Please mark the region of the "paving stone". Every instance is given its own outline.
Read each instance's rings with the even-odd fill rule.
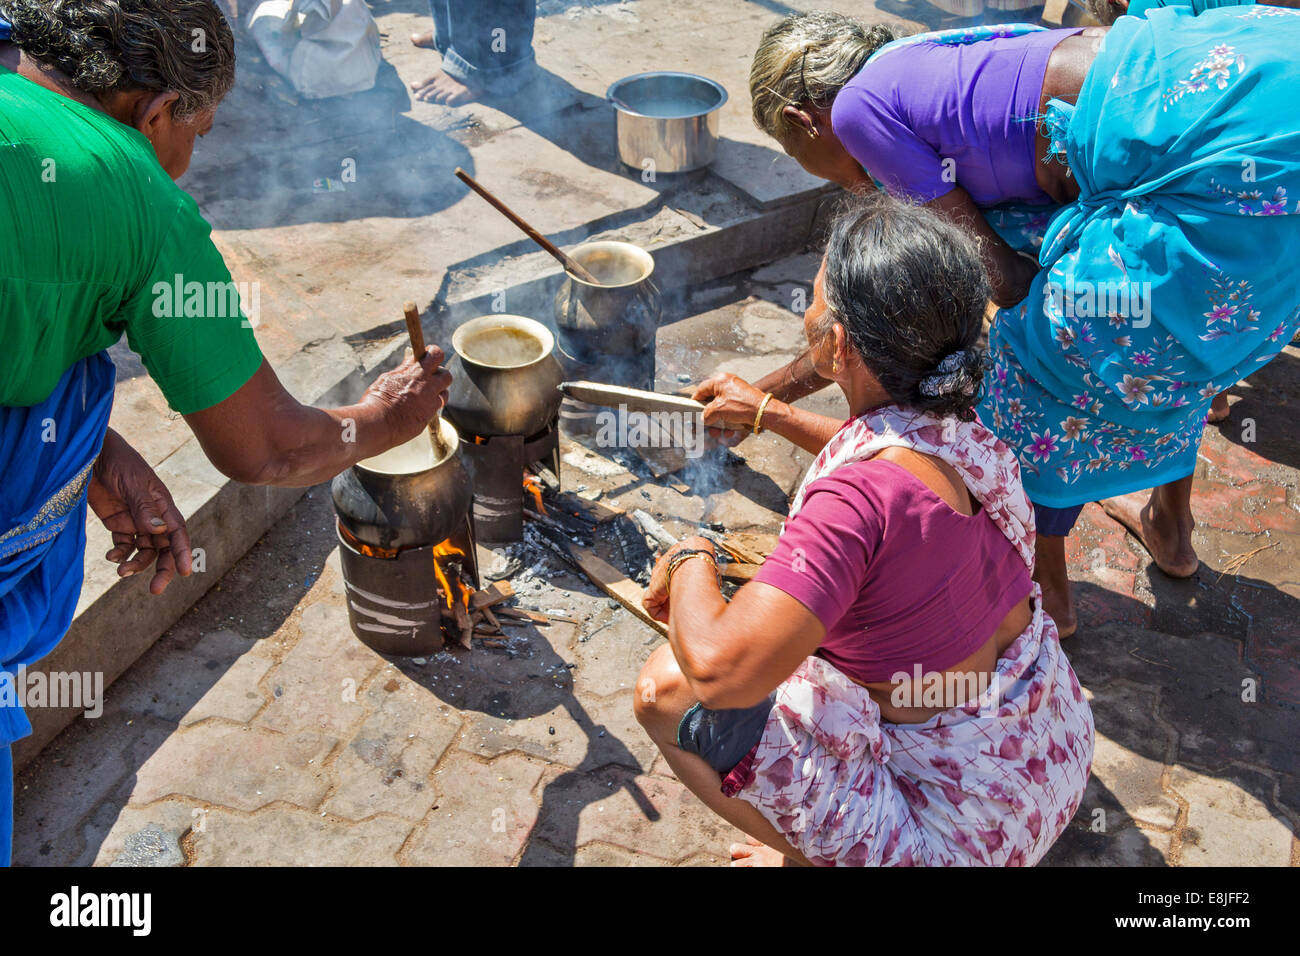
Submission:
[[[537,820],[538,806],[533,792],[546,766],[545,762],[512,753],[484,764],[465,754],[452,752],[435,773],[435,784],[441,796],[439,803],[414,830],[401,855],[401,862],[408,865],[436,865],[503,866],[514,862],[525,846]]]
[[[677,781],[633,773],[623,768],[613,766],[583,774],[568,772],[548,780],[542,792],[542,809],[537,822],[537,835],[553,847],[580,847],[592,841],[625,847],[635,847],[665,859],[678,860],[702,852],[724,852],[731,843],[745,839],[741,833],[706,808],[693,794]]]
[[[116,860],[133,858],[132,848],[139,846],[141,833],[161,834],[159,840],[180,850],[182,840],[191,829],[204,827],[208,809],[196,801],[164,800],[145,807],[135,806],[115,807],[113,818],[100,837],[94,862],[96,866],[119,865]],[[183,852],[180,860],[167,865],[184,865]],[[172,859],[168,851],[166,858]]]
[[[248,811],[279,801],[307,808],[318,807],[328,788],[328,777],[322,762],[338,741],[313,731],[282,735],[262,728],[206,722],[176,731],[139,769],[131,796],[133,803],[146,804],[173,794],[219,806]]]
[[[1158,690],[1113,683],[1094,688],[1091,703],[1096,725],[1106,730],[1097,734],[1092,771],[1093,778],[1119,806],[1121,813],[1145,824],[1164,829],[1176,825],[1180,808],[1178,802],[1162,791],[1161,780],[1165,764],[1176,753],[1177,737],[1157,716]],[[1142,752],[1136,752],[1117,740],[1142,741]],[[1091,809],[1097,805],[1085,799],[1084,806]]]
[[[274,665],[273,661],[266,657],[251,653],[234,661],[217,680],[189,709],[179,721],[182,726],[215,717],[238,723],[245,723],[253,719],[266,703],[265,693],[259,687],[259,682]]]
[[[490,758],[515,750],[570,768],[595,768],[614,762],[638,771],[649,766],[658,751],[637,722],[632,711],[632,695],[631,691],[604,698],[588,700],[586,706],[572,699],[544,714],[521,720],[508,721],[491,715],[476,715],[468,721],[458,744],[460,748],[481,757]]]
[[[1130,866],[1157,867],[1167,865],[1172,856],[1172,833],[1148,830],[1133,826],[1098,833],[1085,826],[1079,826],[1076,819],[1067,829],[1039,863],[1042,867],[1065,866]]]
[[[1178,766],[1170,769],[1170,784],[1189,804],[1186,830],[1183,835],[1180,864],[1190,866],[1290,866],[1293,829],[1277,816],[1257,794],[1272,792],[1272,780],[1257,772],[1237,768],[1226,778],[1213,778]]]
[[[460,719],[413,681],[402,678],[391,691],[393,680],[381,672],[367,689],[364,702],[372,712],[353,739],[328,766],[334,788],[322,808],[332,815],[361,820],[380,812],[418,822],[438,800],[431,773],[458,733]]]
[[[68,729],[36,762],[15,779],[13,862],[22,865],[87,865],[93,860],[95,847],[88,844],[108,829],[110,822],[100,829],[92,825],[92,815],[102,805],[123,806],[128,800],[136,768],[169,739],[173,725],[149,716],[134,718],[129,726],[124,719],[104,717],[96,721],[80,721]],[[27,794],[39,794],[39,800],[27,801]]]
[[[659,634],[628,612],[622,610],[615,612],[608,626],[591,630],[589,639],[578,644],[575,650],[576,668],[574,680],[575,691],[580,696],[592,695],[603,697],[633,688],[637,676],[648,657],[664,640]]]
[[[382,658],[354,638],[348,625],[346,612],[341,601],[320,599],[303,610],[300,627],[303,635],[277,668],[268,675],[264,689],[271,693],[270,703],[257,719],[260,725],[285,733],[300,730],[311,730],[346,737],[363,717],[363,710],[354,699],[371,674],[382,665]]]
[[[411,822],[383,816],[360,822],[337,820],[308,810],[274,807],[249,816],[215,808],[206,815],[204,829],[191,835],[193,866],[394,866],[399,849],[411,831]]]
[[[1193,513],[1198,523],[1240,533],[1259,533],[1268,531],[1297,533],[1300,529],[1300,513],[1289,507],[1286,489],[1275,485],[1255,484],[1236,487],[1215,482],[1207,482],[1196,485],[1193,495]]]

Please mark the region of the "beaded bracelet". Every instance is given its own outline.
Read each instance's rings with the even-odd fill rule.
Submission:
[[[701,557],[708,560],[712,566],[719,583],[719,589],[721,589],[721,580],[716,558],[712,551],[704,549],[682,549],[675,554],[669,562],[665,582],[665,593],[669,590],[672,576],[681,563],[693,557]]]

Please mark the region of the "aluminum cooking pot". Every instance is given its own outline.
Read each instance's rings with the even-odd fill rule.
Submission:
[[[631,167],[665,173],[684,172],[708,166],[715,157],[720,109],[728,99],[727,90],[715,81],[691,73],[660,71],[633,75],[619,80],[610,86],[606,95],[617,111],[617,145],[620,160]]]

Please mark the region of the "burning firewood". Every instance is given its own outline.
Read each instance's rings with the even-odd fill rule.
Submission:
[[[470,607],[476,610],[481,610],[489,608],[513,597],[515,593],[509,581],[503,579],[495,582],[487,588],[473,593],[470,599]]]

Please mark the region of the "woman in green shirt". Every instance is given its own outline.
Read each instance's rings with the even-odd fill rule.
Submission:
[[[125,335],[173,409],[184,416],[208,457],[226,476],[248,483],[303,486],[321,482],[360,460],[416,436],[443,404],[450,380],[437,347],[380,377],[355,405],[325,410],[302,405],[285,391],[259,349],[231,278],[193,199],[173,182],[188,168],[196,136],[211,129],[217,105],[234,83],[234,39],[218,7],[209,0],[0,0],[0,343],[0,652],[0,864],[8,863],[12,824],[10,744],[31,732],[12,691],[15,670],[46,655],[66,633],[80,592],[87,502],[112,533],[114,548],[107,556],[124,576],[153,568],[150,591],[160,594],[174,575],[192,572],[185,524],[166,489],[142,458],[107,425],[115,376],[105,350]]]

